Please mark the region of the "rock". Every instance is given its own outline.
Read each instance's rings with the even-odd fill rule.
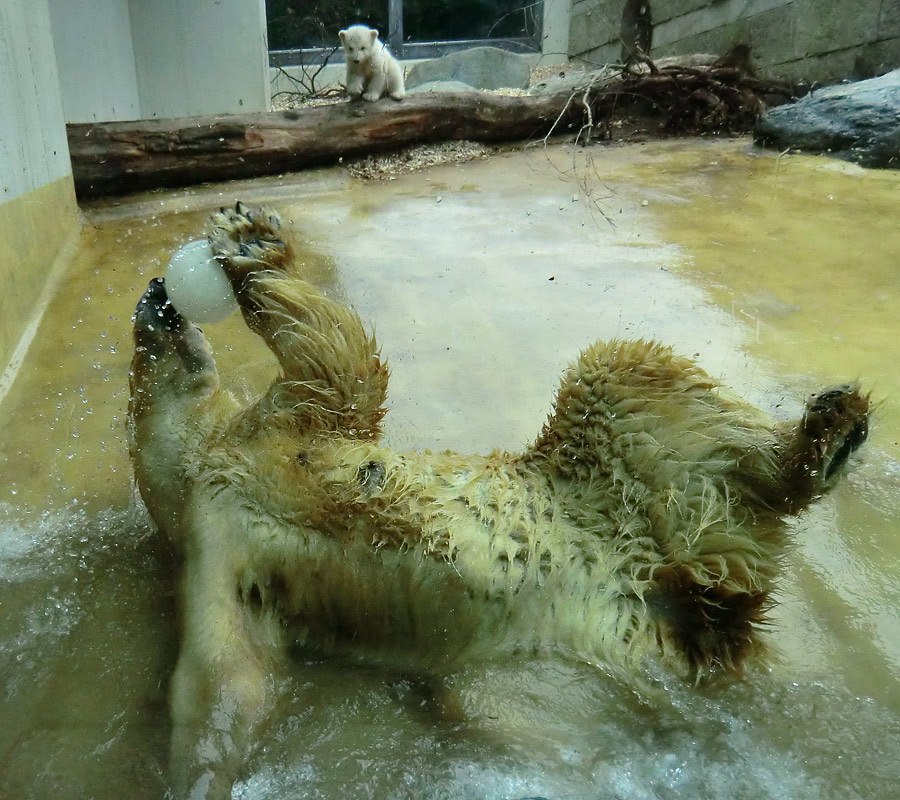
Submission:
[[[407,93],[411,94],[448,91],[477,91],[474,87],[468,84],[455,80],[449,80],[443,81],[436,80],[418,84],[413,87],[407,87]]]
[[[757,125],[754,136],[758,144],[783,149],[795,149],[829,154],[867,167],[900,168],[900,68],[878,78],[823,88],[791,104],[771,109],[764,114]]]
[[[411,68],[406,78],[406,89],[428,82],[443,81],[458,81],[476,89],[522,88],[527,86],[531,71],[531,57],[492,47],[477,47],[468,50],[452,53],[442,57],[421,62]]]

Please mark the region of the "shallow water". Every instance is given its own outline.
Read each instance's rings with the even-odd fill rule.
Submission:
[[[131,310],[141,292],[179,244],[198,235],[210,209],[238,198],[274,202],[305,234],[304,262],[311,279],[371,320],[392,370],[386,437],[393,445],[480,451],[523,446],[538,432],[560,371],[582,346],[601,336],[656,336],[692,355],[763,408],[789,417],[809,390],[848,378],[862,379],[880,403],[872,435],[852,478],[798,525],[771,640],[779,660],[732,685],[698,690],[676,684],[646,704],[590,666],[550,660],[472,668],[440,685],[334,662],[299,663],[284,676],[281,708],[234,796],[242,798],[663,798],[893,798],[900,773],[900,382],[895,365],[899,174],[865,171],[823,159],[758,156],[739,141],[672,143],[596,149],[534,149],[374,184],[358,184],[334,170],[94,205],[86,210],[81,245],[2,407],[0,458],[0,797],[159,798],[165,794],[166,686],[176,656],[173,557],[134,498],[124,439]],[[207,328],[225,384],[249,397],[274,371],[269,353],[234,319]]]

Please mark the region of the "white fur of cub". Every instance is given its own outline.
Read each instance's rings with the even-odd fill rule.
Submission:
[[[403,72],[399,63],[390,53],[384,43],[379,40],[378,31],[363,25],[353,25],[338,33],[346,53],[346,90],[351,99],[357,99],[361,96],[366,101],[376,101],[386,95],[396,100],[400,100],[405,96]]]

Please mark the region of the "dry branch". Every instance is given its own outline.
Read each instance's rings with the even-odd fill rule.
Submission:
[[[68,125],[68,138],[76,190],[83,197],[281,173],[396,149],[413,144],[459,139],[483,142],[542,139],[551,134],[576,133],[589,142],[591,127],[607,125],[614,116],[648,115],[673,131],[750,129],[765,102],[764,96],[776,92],[789,98],[790,88],[761,81],[733,68],[701,68],[672,66],[648,75],[613,73],[570,92],[529,96],[509,96],[480,92],[451,92],[410,95],[400,103],[387,99],[374,103],[346,103],[251,115]]]

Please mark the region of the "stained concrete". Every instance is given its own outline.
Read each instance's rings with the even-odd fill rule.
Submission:
[[[843,0],[658,0],[651,3],[654,31],[652,57],[692,53],[714,53],[722,55],[737,44],[749,45],[761,72],[791,80],[834,83],[846,78],[861,79],[884,73],[900,65],[900,25],[896,0],[858,0],[850,4]],[[572,12],[569,52],[572,57],[597,64],[616,63],[621,45],[618,36],[624,0],[574,0]]]

